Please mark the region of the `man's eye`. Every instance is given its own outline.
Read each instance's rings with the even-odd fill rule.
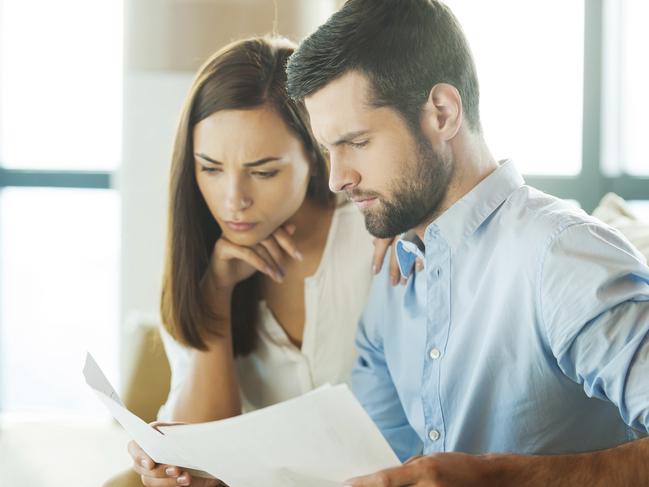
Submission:
[[[349,142],[349,145],[354,148],[358,149],[363,148],[367,146],[369,142],[369,140],[363,140],[365,141],[357,142]]]
[[[271,178],[276,175],[279,171],[278,170],[275,170],[271,171],[256,171],[252,173],[254,175],[263,179],[270,178]]]

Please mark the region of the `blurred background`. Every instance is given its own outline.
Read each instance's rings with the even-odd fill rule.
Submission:
[[[181,105],[196,70],[209,54],[233,39],[276,31],[298,42],[345,2],[340,0],[0,0],[0,479],[8,472],[19,485],[98,485],[109,474],[128,464],[123,432],[110,426],[102,406],[84,384],[81,372],[86,349],[92,352],[115,386],[127,394],[137,367],[143,331],[157,325],[165,230],[167,178],[173,134]],[[606,193],[617,193],[639,220],[649,219],[649,90],[649,69],[645,52],[649,42],[649,3],[643,0],[447,0],[467,32],[475,57],[481,86],[481,112],[486,138],[497,158],[512,158],[531,184],[592,211]],[[68,461],[78,464],[80,454],[84,457],[86,472],[77,472]]]

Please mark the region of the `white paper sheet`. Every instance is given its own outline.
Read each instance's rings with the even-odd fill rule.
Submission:
[[[319,389],[297,398],[240,416],[210,423],[161,427],[162,435],[102,393],[98,394],[114,416],[147,452],[152,451],[159,457],[151,456],[158,461],[203,470],[222,480],[231,487],[328,487],[339,486],[348,478],[399,465],[400,462],[375,425],[346,386],[341,385]]]
[[[120,424],[148,455],[157,463],[164,464],[177,465],[187,469],[194,474],[210,477],[207,473],[202,471],[191,462],[187,458],[175,444],[173,440],[166,438],[161,432],[150,426],[140,418],[125,408],[120,398],[91,355],[87,354],[83,373],[87,383],[95,392],[100,400]]]

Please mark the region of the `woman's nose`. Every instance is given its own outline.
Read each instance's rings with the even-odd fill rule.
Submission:
[[[233,181],[229,185],[226,198],[226,205],[227,209],[233,212],[242,211],[252,206],[252,198],[245,194],[244,188],[241,187],[241,183]]]

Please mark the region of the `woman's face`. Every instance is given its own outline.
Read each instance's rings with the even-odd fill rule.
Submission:
[[[262,241],[297,212],[305,199],[310,173],[310,164],[300,139],[290,131],[280,116],[269,107],[263,106],[255,109],[218,111],[195,125],[193,135],[195,170],[198,187],[212,214],[227,239],[237,244],[250,246]]]

